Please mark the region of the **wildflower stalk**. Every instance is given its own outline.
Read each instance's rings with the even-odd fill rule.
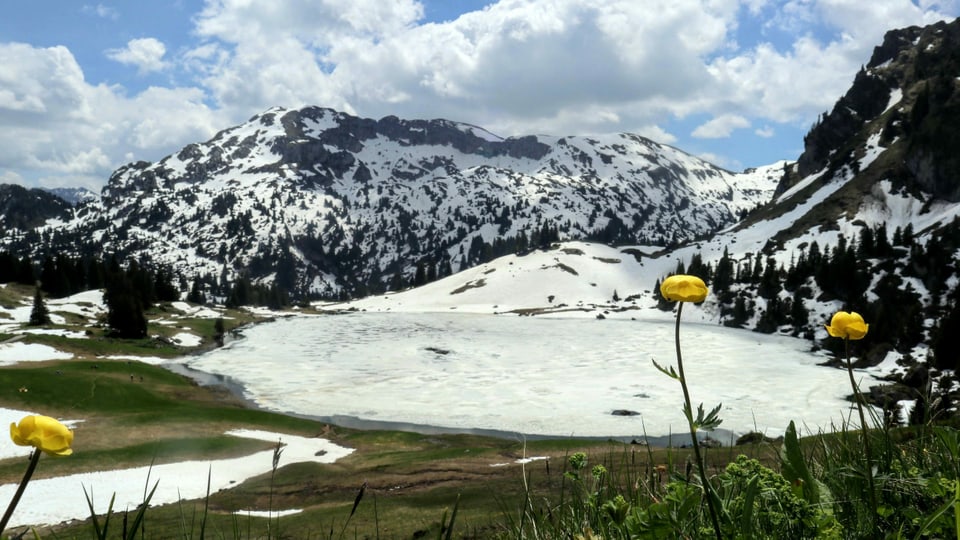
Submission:
[[[25,490],[26,486],[29,482],[37,466],[41,453],[40,449],[35,449],[32,453],[28,467],[23,477],[0,522],[0,534],[2,534],[8,523]]]
[[[273,451],[272,464],[270,482],[270,487],[267,522],[267,536],[270,538],[271,531],[270,531],[272,520],[274,488],[275,484],[275,478],[283,448],[283,443],[279,439],[277,444]],[[277,512],[276,537],[280,539],[280,519],[279,512]]]
[[[871,521],[876,522],[878,509],[872,467],[872,456],[869,443],[868,432],[864,411],[864,399],[855,380],[852,365],[850,353],[849,338],[844,338],[846,365],[850,381],[858,411],[860,420],[861,433],[864,447],[864,453],[866,465],[866,474],[868,483],[869,497],[871,508]]]
[[[692,441],[692,445],[703,488],[706,496],[707,504],[712,523],[718,540],[722,539],[717,512],[714,506],[714,495],[706,474],[706,465],[701,453],[697,435],[697,428],[693,418],[692,405],[683,368],[680,340],[680,324],[682,309],[684,302],[678,302],[675,331],[675,342],[679,379],[684,397],[684,411],[687,419]]]

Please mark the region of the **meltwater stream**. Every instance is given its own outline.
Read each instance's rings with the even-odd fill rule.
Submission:
[[[651,361],[675,366],[673,324],[657,321],[558,319],[506,316],[432,313],[363,313],[291,317],[246,328],[243,337],[224,348],[184,360],[188,368],[232,379],[243,386],[245,396],[260,406],[274,411],[320,418],[434,427],[466,431],[479,430],[530,435],[637,438],[684,434],[687,430],[681,411],[682,399],[680,384],[656,370]],[[850,416],[849,383],[844,371],[817,365],[826,357],[810,353],[810,342],[703,324],[684,324],[681,329],[684,365],[694,404],[702,402],[707,409],[722,402],[722,428],[736,435],[755,430],[778,436],[792,419],[808,431],[829,430]],[[613,411],[634,411],[632,416],[613,415]]]

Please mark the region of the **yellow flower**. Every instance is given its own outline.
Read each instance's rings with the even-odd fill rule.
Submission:
[[[65,456],[72,454],[71,446],[74,436],[72,431],[55,419],[47,416],[37,415],[31,415],[23,418],[19,424],[11,423],[10,430],[12,442],[21,446],[32,446],[50,455]]]
[[[834,314],[831,320],[831,324],[826,328],[830,336],[853,340],[861,340],[867,333],[869,325],[865,323],[861,315],[855,312],[847,312],[841,311]]]
[[[708,290],[703,280],[695,276],[678,274],[670,276],[663,280],[660,287],[661,296],[670,301],[691,302],[702,302],[706,297]]]

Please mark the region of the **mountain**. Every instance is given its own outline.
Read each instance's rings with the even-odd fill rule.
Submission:
[[[99,196],[98,194],[85,188],[81,188],[62,187],[60,188],[48,188],[47,191],[75,206],[80,203],[97,199]]]
[[[212,281],[232,281],[242,276],[256,283],[271,284],[300,295],[354,296],[417,280],[417,273],[446,275],[501,255],[529,249],[561,238],[670,245],[711,235],[770,199],[783,165],[735,175],[680,151],[633,134],[558,137],[537,135],[503,139],[476,126],[443,120],[364,119],[323,108],[309,107],[297,110],[272,109],[154,163],[138,162],[121,167],[111,177],[100,198],[79,204],[73,219],[37,230],[50,239],[49,248],[62,253],[115,253],[165,267],[185,277],[205,276]]]
[[[668,250],[651,246],[600,246],[566,242],[531,255],[506,257],[404,293],[372,296],[349,304],[323,308],[396,311],[447,310],[617,318],[664,318],[671,306],[658,299],[656,282],[672,272],[689,272],[705,278],[712,292],[700,309],[684,311],[684,317],[763,332],[801,336],[839,356],[844,343],[828,337],[823,327],[837,310],[861,312],[871,327],[865,339],[852,345],[857,366],[885,379],[885,384],[863,383],[873,403],[892,415],[908,402],[912,421],[920,422],[953,409],[960,396],[960,174],[957,158],[960,145],[960,21],[890,31],[833,110],[824,114],[805,138],[805,149],[797,162],[780,167],[781,175],[772,199],[737,223],[713,235]]]
[[[15,235],[20,231],[30,230],[45,224],[50,220],[63,220],[68,218],[70,214],[70,204],[61,198],[42,189],[30,189],[17,185],[0,185],[0,233],[4,236],[10,234]]]
[[[820,337],[830,314],[840,309],[860,311],[872,326],[867,339],[856,345],[859,365],[891,366],[899,390],[873,398],[890,409],[908,396],[938,392],[953,400],[960,364],[960,156],[960,22],[890,30],[833,109],[823,114],[805,138],[800,159],[740,173],[725,171],[675,149],[632,134],[557,137],[541,135],[501,138],[477,126],[444,120],[365,119],[324,108],[272,109],[154,163],[134,162],[115,171],[98,199],[28,219],[15,212],[5,214],[3,242],[14,253],[98,255],[115,253],[169,271],[221,299],[237,283],[269,285],[305,297],[346,298],[377,294],[356,305],[383,310],[402,303],[410,310],[455,305],[528,314],[579,312],[605,316],[648,309],[670,310],[656,295],[656,282],[673,271],[703,275],[713,292],[701,311],[702,320],[759,331],[809,337],[816,347],[837,349],[842,344]],[[576,281],[577,295],[562,299],[551,286],[559,279]],[[609,244],[602,252],[560,242],[589,241]],[[437,281],[419,293],[379,294]],[[598,265],[619,270],[596,279]]]
[[[804,139],[804,151],[795,164],[788,168],[776,191],[777,196],[764,215],[780,212],[844,177],[849,179],[819,205],[816,212],[802,216],[787,230],[781,232],[774,240],[780,241],[816,227],[829,227],[841,216],[852,216],[864,206],[856,204],[860,199],[871,200],[878,198],[877,194],[888,194],[914,201],[921,206],[899,217],[908,220],[916,214],[928,215],[931,205],[960,203],[960,129],[960,95],[957,91],[957,77],[960,72],[960,20],[949,23],[942,22],[926,27],[911,27],[886,33],[882,44],[876,48],[869,62],[856,76],[850,89],[828,114],[824,114]]]

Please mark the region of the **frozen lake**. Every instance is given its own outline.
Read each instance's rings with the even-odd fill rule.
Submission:
[[[524,434],[587,437],[636,437],[686,433],[680,385],[653,368],[651,358],[664,365],[675,365],[672,323],[666,321],[570,319],[435,313],[364,313],[288,318],[247,328],[243,338],[215,351],[184,360],[191,369],[227,376],[243,386],[247,398],[270,410],[321,418],[414,424],[463,430],[480,429]],[[684,364],[694,405],[702,401],[707,409],[722,401],[723,428],[737,434],[758,430],[772,436],[780,435],[791,419],[813,432],[849,416],[849,383],[845,371],[818,366],[826,357],[810,352],[810,342],[705,324],[683,323],[681,330]],[[614,416],[613,410],[637,411],[636,416]]]

